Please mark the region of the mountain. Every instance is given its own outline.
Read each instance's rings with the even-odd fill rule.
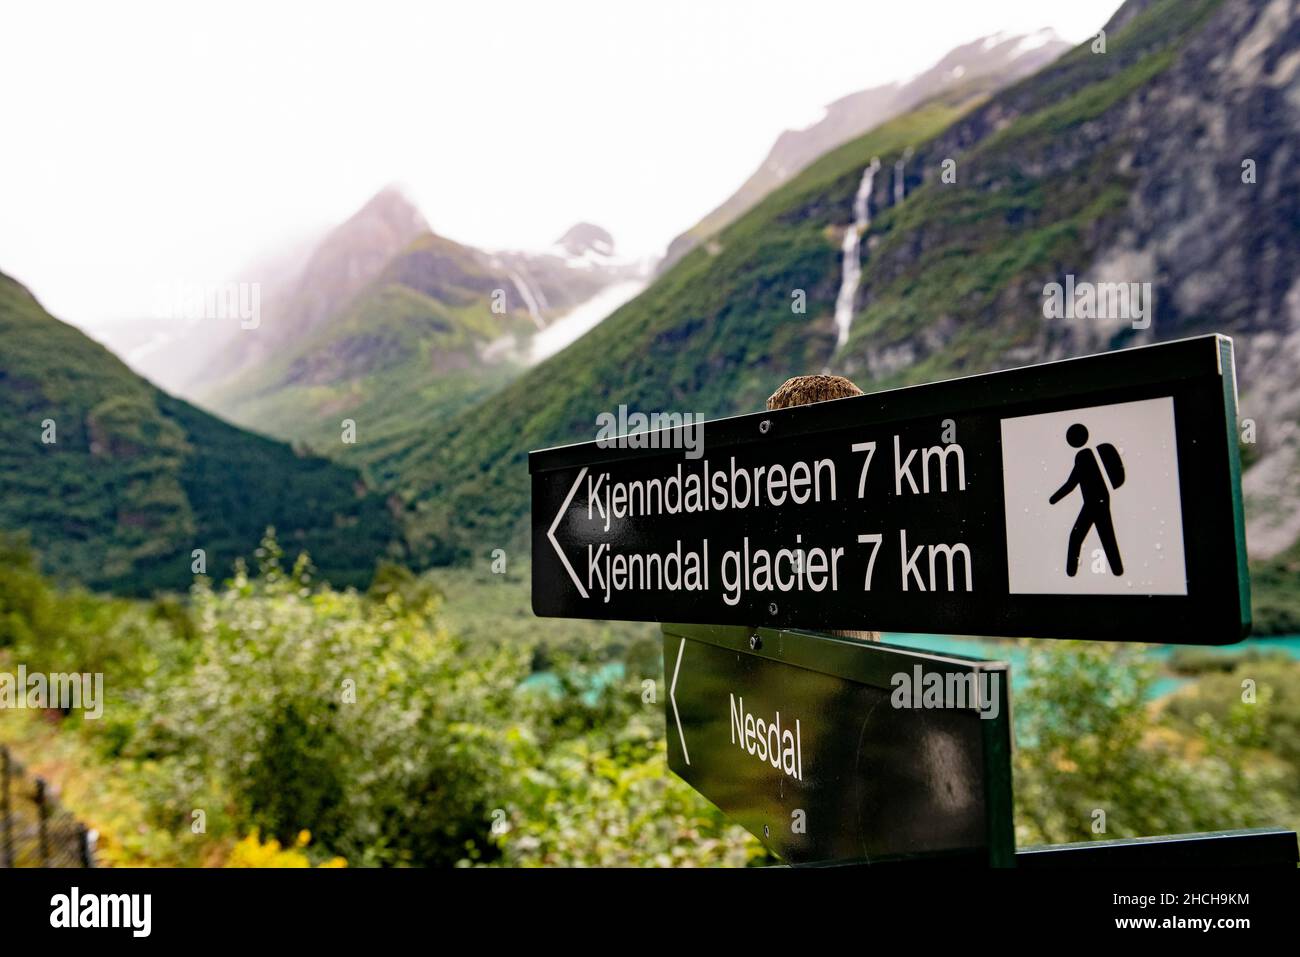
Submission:
[[[556,241],[555,246],[567,256],[573,259],[589,258],[597,262],[612,260],[615,252],[614,240],[610,233],[601,227],[587,222],[580,222],[571,227]]]
[[[392,259],[430,229],[421,214],[399,190],[390,186],[380,191],[347,220],[335,228],[318,244],[292,282],[275,287],[274,294],[264,297],[262,315],[256,329],[232,329],[223,349],[210,358],[202,373],[188,384],[190,393],[202,401],[219,388],[228,387],[241,375],[276,357],[338,314],[385,269]]]
[[[932,102],[879,128],[851,148],[815,163],[723,232],[710,249],[698,248],[575,343],[405,451],[389,481],[409,506],[410,530],[416,555],[463,557],[476,550],[523,544],[519,524],[528,511],[527,450],[595,437],[597,415],[627,402],[634,409],[692,411],[713,416],[760,408],[765,397],[788,375],[823,368],[835,347],[834,315],[818,307],[835,301],[842,214],[851,216],[851,193],[840,210],[827,205],[820,222],[790,223],[782,218],[793,197],[821,195],[846,176],[861,177],[859,154],[898,152],[941,129],[981,100],[954,94]],[[792,314],[791,291],[807,292],[810,314]]]
[[[290,246],[250,267],[237,283],[227,283],[258,313],[251,323],[212,302],[191,309],[195,290],[179,289],[180,307],[164,302],[158,317],[109,326],[100,333],[102,340],[144,376],[244,427],[311,448],[352,465],[367,468],[409,444],[402,434],[425,430],[496,389],[591,326],[640,289],[648,266],[618,259],[611,234],[593,223],[577,223],[545,251],[482,251],[434,233],[421,213],[397,188],[387,187],[317,242]],[[357,423],[357,442],[341,443],[343,419]]]
[[[1300,24],[1278,0],[1177,3],[1127,2],[1107,26],[1106,54],[1084,45],[917,148],[907,167],[905,202],[874,220],[851,338],[834,362],[847,375],[886,385],[1040,361],[1214,331],[1233,335],[1243,416],[1259,421],[1259,443],[1247,449],[1248,541],[1256,557],[1277,555],[1300,537],[1300,387],[1292,362],[1300,352],[1300,287],[1292,267],[1300,240],[1300,174],[1287,159],[1300,147]],[[1071,274],[1081,282],[1150,282],[1154,300],[1150,326],[1142,330],[1126,322],[1044,320],[1043,288]],[[957,157],[961,189],[940,182],[941,163]],[[890,200],[887,183],[878,183],[871,201],[883,210]]]
[[[286,328],[295,330],[291,339],[272,333],[263,340],[272,344],[239,374],[201,392],[202,402],[235,422],[279,438],[301,442],[333,458],[368,469],[380,480],[395,466],[389,460],[442,422],[521,374],[531,360],[530,338],[612,285],[634,274],[636,268],[615,259],[613,239],[601,228],[582,223],[565,233],[553,248],[539,253],[516,251],[485,252],[426,230],[399,250],[368,282],[354,290],[335,292],[346,301],[335,310],[320,298],[318,314],[309,319],[300,305]],[[357,442],[341,443],[343,419],[355,421]]]
[[[862,90],[827,105],[824,117],[804,129],[782,132],[759,168],[726,200],[693,227],[673,240],[660,267],[661,271],[680,259],[691,249],[737,219],[771,191],[831,149],[857,137],[953,87],[962,87],[966,93],[991,92],[1036,71],[1071,48],[1049,28],[1027,35],[993,35],[956,47],[930,68],[906,81]]]
[[[153,316],[107,325],[95,334],[139,373],[171,393],[198,401],[276,354],[288,343],[336,313],[383,269],[393,256],[428,228],[421,214],[396,187],[385,187],[344,222],[325,234],[295,241],[249,265],[231,281],[194,287],[182,282],[156,289]],[[243,323],[234,310],[217,306],[214,297],[234,288],[249,306],[256,304],[256,322]]]
[[[398,485],[414,516],[413,540],[424,550],[462,554],[527,541],[520,533],[528,508],[527,450],[594,437],[596,416],[623,403],[640,410],[698,411],[713,416],[760,409],[765,396],[790,375],[829,369],[849,375],[867,391],[1208,331],[1231,333],[1237,344],[1243,413],[1259,422],[1260,443],[1247,449],[1250,541],[1261,558],[1294,542],[1300,509],[1300,385],[1293,371],[1300,354],[1300,285],[1293,276],[1300,211],[1300,173],[1290,160],[1300,146],[1300,26],[1285,3],[1260,0],[1128,0],[1107,25],[1105,53],[1084,44],[1031,76],[987,98],[950,91],[820,158],[659,277],[646,291],[576,343],[451,423],[446,433],[408,453]],[[1156,304],[1150,326],[1045,319],[1043,290],[1069,274],[1095,281],[1151,282]],[[860,288],[848,290],[849,336],[841,346],[834,313],[841,290],[844,236],[855,220],[854,199],[874,158],[880,160],[867,199]],[[1243,182],[1245,160],[1257,164],[1255,182]],[[800,290],[806,297],[806,314],[791,307]]]
[[[184,588],[192,582],[192,550],[204,549],[209,576],[228,576],[236,558],[252,556],[266,527],[273,524],[286,551],[309,550],[322,577],[339,584],[365,584],[377,560],[397,547],[400,532],[384,498],[367,490],[356,472],[320,458],[298,455],[286,445],[241,431],[152,386],[94,340],[50,316],[22,285],[0,274],[0,418],[6,431],[0,446],[0,472],[6,479],[0,502],[0,531],[28,533],[47,572],[95,587],[137,593]]]
[[[234,421],[273,435],[302,442],[333,457],[364,464],[382,455],[392,440],[400,449],[404,433],[426,431],[522,372],[522,344],[534,327],[523,298],[505,268],[487,254],[427,231],[408,245],[336,315],[304,331],[300,337],[224,387],[206,394],[204,401]],[[355,421],[357,443],[348,446],[341,441],[343,419]]]

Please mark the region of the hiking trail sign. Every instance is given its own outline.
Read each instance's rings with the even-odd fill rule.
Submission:
[[[1227,644],[1249,631],[1250,603],[1240,485],[1235,376],[1231,339],[1208,336],[703,423],[700,436],[685,427],[532,452],[532,609],[540,616],[734,625]]]
[[[1014,862],[1008,665],[791,630],[664,624],[668,766],[785,861],[794,864],[940,859],[1007,867]]]

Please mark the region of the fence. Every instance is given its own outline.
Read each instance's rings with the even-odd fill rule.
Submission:
[[[30,775],[15,759],[7,747],[0,745],[0,867],[93,867],[93,835],[49,794],[46,782],[41,777]]]

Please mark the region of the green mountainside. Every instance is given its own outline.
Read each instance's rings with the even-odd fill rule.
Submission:
[[[703,412],[709,417],[756,408],[784,377],[824,366],[835,345],[833,306],[838,286],[840,239],[835,227],[837,209],[827,205],[820,217],[792,221],[787,212],[816,202],[841,182],[860,178],[863,156],[895,152],[940,130],[974,103],[956,91],[884,126],[819,160],[718,236],[715,247],[695,249],[642,293],[570,347],[534,369],[389,465],[399,493],[411,504],[411,530],[418,554],[463,556],[474,542],[487,549],[509,537],[528,508],[526,453],[531,448],[594,437],[596,414],[625,402],[636,408]],[[809,305],[807,315],[792,314],[792,290],[805,289]]]
[[[865,390],[1011,366],[1214,329],[1237,337],[1246,405],[1268,377],[1266,337],[1290,334],[1286,253],[1294,244],[1297,170],[1277,169],[1252,191],[1241,189],[1241,155],[1278,156],[1294,150],[1299,122],[1278,78],[1239,66],[1255,55],[1294,76],[1297,26],[1253,0],[1129,1],[1107,25],[1104,54],[1085,43],[1034,75],[982,101],[943,95],[820,158],[584,337],[402,456],[392,470],[394,485],[410,509],[410,533],[419,554],[436,561],[526,540],[520,534],[528,509],[527,450],[592,438],[597,414],[624,404],[643,410],[699,411],[710,417],[755,410],[787,376],[830,369],[851,375]],[[1045,320],[1042,288],[1068,273],[1084,278],[1153,282],[1157,306],[1150,329]],[[853,197],[873,156],[882,161],[869,198],[874,220],[863,240],[863,275],[848,343],[837,351],[834,306],[840,283],[842,236],[853,220]],[[956,183],[940,180],[947,159],[955,160]],[[800,291],[807,296],[806,314],[791,308]]]
[[[732,195],[670,244],[660,271],[665,270],[692,249],[732,223],[772,191],[822,155],[929,100],[960,83],[967,91],[990,93],[1038,70],[1070,48],[1049,29],[1028,36],[997,34],[957,46],[929,68],[906,81],[860,90],[827,105],[823,117],[804,129],[783,131],[760,166]]]
[[[269,524],[289,548],[309,550],[322,576],[339,584],[360,584],[370,580],[376,560],[394,548],[400,532],[383,498],[366,490],[356,472],[318,457],[300,457],[284,444],[244,432],[156,389],[89,337],[50,316],[23,286],[0,274],[0,416],[5,433],[0,445],[0,473],[6,477],[0,503],[0,530],[27,533],[45,568],[62,578],[131,593],[186,587],[192,580],[192,550],[204,549],[208,575],[228,575],[236,558],[251,555]]]

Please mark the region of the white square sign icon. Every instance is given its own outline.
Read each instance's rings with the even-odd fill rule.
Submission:
[[[1068,594],[1187,595],[1173,398],[1167,397],[1002,419],[1001,431],[1008,553],[1009,591],[1014,594]]]

